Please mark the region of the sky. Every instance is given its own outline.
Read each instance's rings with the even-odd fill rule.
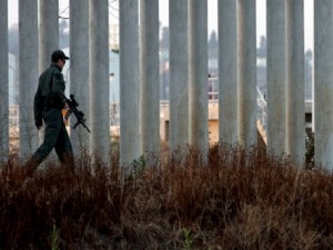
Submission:
[[[313,0],[304,0],[304,17],[305,21],[304,25],[305,35],[305,49],[313,49]],[[257,21],[256,19],[257,27],[257,43],[259,45],[260,37],[266,35],[266,0],[257,0],[256,10],[257,12]],[[208,35],[213,31],[217,31],[217,0],[207,0],[208,4]],[[9,0],[8,3],[9,13],[8,22],[9,26],[13,25],[18,23],[18,0]],[[163,26],[168,26],[168,0],[160,0],[159,5],[159,12],[160,20]],[[118,12],[118,1],[112,4],[110,0],[110,23],[117,23],[119,15]],[[69,0],[60,0],[60,14],[65,16],[68,15],[67,9]]]

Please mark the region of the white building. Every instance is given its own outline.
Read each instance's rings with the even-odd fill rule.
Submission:
[[[12,54],[10,52],[8,56],[9,70],[8,75],[9,83],[9,87],[8,91],[9,97],[9,105],[11,106],[18,103],[18,92],[19,94],[18,87],[18,74],[17,76],[18,69],[18,65],[16,57]]]

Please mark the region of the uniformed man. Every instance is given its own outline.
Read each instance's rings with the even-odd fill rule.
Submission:
[[[25,165],[28,175],[31,176],[37,168],[40,163],[47,157],[54,147],[62,166],[63,164],[73,170],[74,164],[72,146],[66,129],[63,121],[62,110],[68,108],[68,104],[66,103],[65,90],[65,83],[61,72],[66,62],[70,58],[61,50],[55,50],[50,57],[52,62],[49,68],[40,75],[38,87],[34,97],[34,112],[35,124],[38,130],[40,130],[44,120],[45,128],[45,134],[44,141]]]

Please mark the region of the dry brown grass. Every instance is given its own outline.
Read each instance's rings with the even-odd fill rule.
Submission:
[[[186,167],[181,167],[171,160],[157,168],[146,168],[143,172],[125,180],[117,177],[117,165],[111,170],[102,166],[94,166],[93,171],[88,161],[73,174],[62,168],[50,166],[39,172],[28,181],[19,164],[12,159],[1,168],[0,179],[0,249],[101,249],[333,249],[333,209],[331,205],[333,198],[333,179],[331,174],[321,169],[311,170],[300,170],[291,163],[279,157],[267,157],[255,148],[245,152],[241,149],[226,147],[214,147],[210,150],[208,163],[204,166],[198,162],[198,153],[192,148],[184,159]]]

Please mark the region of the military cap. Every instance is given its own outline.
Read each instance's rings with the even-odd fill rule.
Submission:
[[[65,53],[61,50],[57,49],[59,50],[56,50],[52,53],[51,58],[52,62],[55,62],[59,60],[59,59],[66,60],[70,59],[69,57],[65,55]]]

